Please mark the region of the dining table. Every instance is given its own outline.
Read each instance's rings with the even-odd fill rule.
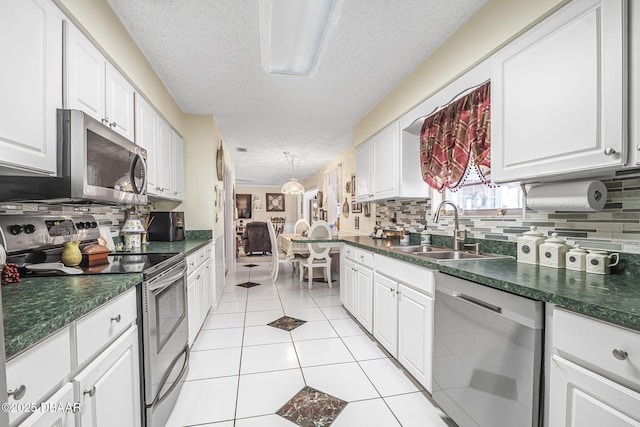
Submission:
[[[277,237],[277,245],[281,252],[285,254],[285,260],[291,260],[296,257],[307,257],[309,254],[308,243],[316,243],[320,246],[327,246],[331,247],[331,252],[339,251],[341,244],[339,240],[328,237],[326,238],[317,238],[311,239],[301,234],[292,234],[280,233]]]

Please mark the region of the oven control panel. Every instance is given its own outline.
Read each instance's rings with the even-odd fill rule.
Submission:
[[[63,244],[67,241],[86,241],[99,239],[100,233],[97,222],[92,215],[84,214],[24,214],[22,215],[0,215],[0,243],[8,253],[42,249]]]

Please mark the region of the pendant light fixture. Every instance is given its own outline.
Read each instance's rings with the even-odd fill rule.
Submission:
[[[284,152],[283,154],[285,155],[287,163],[291,164],[292,172],[292,178],[282,186],[281,191],[282,193],[295,195],[304,193],[305,190],[302,184],[295,179],[294,168],[294,157],[291,153],[291,160],[289,160],[290,152]]]

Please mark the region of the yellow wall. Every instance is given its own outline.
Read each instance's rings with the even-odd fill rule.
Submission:
[[[342,171],[341,178],[342,182],[340,194],[338,196],[341,209],[346,199],[350,206],[352,201],[351,194],[346,192],[346,183],[351,180],[351,175],[355,175],[355,149],[352,146],[338,155],[320,170],[305,180],[303,184],[306,189],[317,187],[319,191],[323,191],[325,200],[322,201],[326,204],[326,192],[324,189],[324,174],[340,166]],[[365,217],[363,213],[354,214],[350,211],[349,216],[345,217],[340,213],[340,233],[343,234],[367,235],[371,233],[375,224],[375,204],[371,203],[371,217]],[[359,216],[359,229],[355,230],[355,218]]]
[[[353,131],[354,146],[360,144],[378,131],[404,114],[455,79],[469,70],[530,27],[570,0],[489,0],[485,5],[449,38],[355,124]]]

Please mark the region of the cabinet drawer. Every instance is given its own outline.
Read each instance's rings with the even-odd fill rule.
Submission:
[[[191,254],[186,257],[187,267],[187,273],[188,275],[194,272],[198,265],[198,253],[196,252]]]
[[[359,249],[357,249],[356,252],[356,261],[360,264],[364,265],[368,267],[373,268],[373,253]]]
[[[638,368],[640,364],[640,333],[582,315],[555,308],[553,316],[553,344],[559,353],[570,359],[578,360],[591,369],[605,376],[614,377],[622,383],[631,385],[635,390],[640,390],[640,372]]]
[[[434,276],[432,270],[388,257],[384,256],[376,256],[376,272],[386,275],[395,279],[400,282],[407,284],[419,291],[428,293],[430,295],[434,295]]]
[[[41,400],[44,395],[51,391],[69,375],[71,367],[71,345],[69,329],[66,328],[7,362],[6,370],[7,378],[7,389],[15,391],[22,386],[26,387],[24,396],[17,400],[11,395],[8,400],[9,403],[35,403]],[[9,416],[11,423],[23,413],[10,412]]]
[[[344,251],[345,257],[346,258],[351,260],[356,261],[356,248],[352,246],[346,245],[345,245],[342,250]]]
[[[136,296],[135,289],[131,289],[98,309],[77,321],[76,325],[77,337],[77,354],[78,366],[83,363],[127,329],[136,319],[137,315],[136,304]]]
[[[197,252],[199,261],[202,264],[209,256],[208,248],[206,247],[204,247]]]

